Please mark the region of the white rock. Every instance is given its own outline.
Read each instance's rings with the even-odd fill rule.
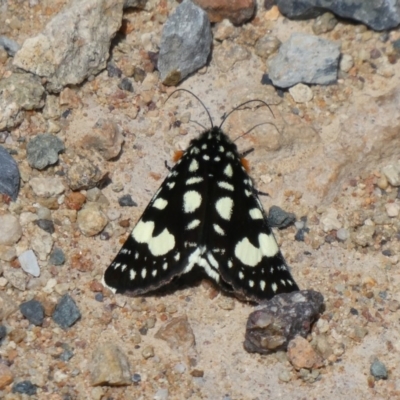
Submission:
[[[289,92],[296,103],[304,103],[312,100],[313,96],[313,93],[310,87],[301,83],[300,83],[296,85],[290,88],[289,87]]]
[[[14,244],[18,242],[22,235],[22,231],[21,226],[18,220],[14,215],[8,213],[0,216],[0,245],[5,245],[9,246]]]
[[[33,191],[37,196],[42,197],[48,198],[57,196],[63,193],[65,189],[64,185],[62,181],[59,177],[35,177],[30,180],[29,183]]]
[[[399,204],[395,203],[389,203],[385,205],[386,211],[389,217],[397,217],[399,214],[400,208]]]
[[[336,235],[338,240],[343,241],[347,240],[349,236],[349,234],[348,230],[344,228],[340,228],[339,230],[338,228]]]
[[[341,229],[342,225],[338,220],[338,212],[337,210],[332,208],[328,208],[322,215],[320,219],[321,226],[324,231],[324,232],[328,232],[332,230],[336,230]]]
[[[48,294],[52,293],[54,290],[55,285],[56,287],[57,281],[57,280],[53,278],[50,278],[46,284],[46,285],[43,289],[44,292]]]
[[[99,207],[93,206],[88,206],[78,212],[78,216],[77,220],[80,231],[86,236],[93,236],[101,232],[104,228],[108,222],[107,218],[104,214]]]
[[[348,54],[342,54],[340,62],[340,70],[344,72],[348,72],[353,66],[354,65],[354,61],[352,56]]]
[[[18,259],[20,263],[22,269],[27,273],[35,277],[39,277],[40,275],[40,268],[35,254],[32,250],[28,250],[23,253],[19,255]]]
[[[53,239],[51,235],[38,227],[36,227],[32,233],[32,237],[30,243],[32,248],[38,256],[40,260],[45,261],[50,253],[52,249],[53,245]]]
[[[392,164],[385,166],[382,170],[382,172],[386,177],[389,182],[392,186],[400,186],[400,166],[398,165],[393,165]]]

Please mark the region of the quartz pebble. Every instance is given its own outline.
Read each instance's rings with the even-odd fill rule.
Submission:
[[[101,232],[104,228],[108,222],[107,218],[98,206],[87,206],[78,212],[77,223],[78,221],[78,226],[81,232],[86,236],[93,236]]]
[[[22,269],[27,273],[35,277],[39,277],[40,275],[40,268],[35,254],[32,250],[28,250],[19,255],[18,259],[20,263]]]
[[[289,87],[289,92],[296,103],[305,103],[311,101],[313,98],[313,93],[310,87],[301,83],[299,83],[294,86],[290,88]]]
[[[388,216],[392,218],[395,217],[397,217],[399,214],[400,209],[400,205],[396,203],[389,203],[385,205],[386,211]]]
[[[382,170],[382,172],[392,186],[400,186],[400,166],[398,165],[393,165],[392,164],[385,166]]]
[[[9,246],[13,245],[18,242],[22,235],[22,229],[20,224],[17,218],[11,214],[7,213],[0,216],[0,245],[4,245]]]
[[[129,362],[127,357],[123,351],[119,347],[112,343],[105,343],[97,347],[93,353],[90,368],[90,377],[92,386],[102,385],[119,386],[123,386],[130,385],[132,382]]]

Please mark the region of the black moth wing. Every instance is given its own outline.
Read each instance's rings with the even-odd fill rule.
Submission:
[[[186,229],[189,222],[183,213],[184,205],[184,194],[188,190],[187,181],[191,178],[190,166],[192,161],[191,154],[191,144],[172,169],[153,197],[122,247],[104,274],[104,284],[116,293],[129,292],[133,295],[139,295],[156,289],[170,282],[173,278],[191,270],[198,259],[192,255],[198,246],[199,240],[199,229]],[[200,200],[199,208],[195,210],[193,214],[201,213],[201,199],[193,199]],[[200,191],[207,189],[200,187]],[[201,186],[206,185],[205,181]]]
[[[208,233],[206,246],[207,250],[206,257],[209,265],[217,267],[219,272],[220,278],[231,286],[235,292],[240,292],[247,298],[255,301],[259,301],[272,298],[276,294],[299,290],[279,249],[272,231],[267,221],[265,213],[254,188],[253,183],[247,172],[237,151],[236,145],[221,131],[220,136],[222,146],[226,148],[226,156],[222,159],[219,168],[215,169],[214,186],[212,196],[207,197],[214,203],[207,216]]]

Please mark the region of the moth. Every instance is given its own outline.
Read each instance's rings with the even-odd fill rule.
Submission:
[[[258,302],[272,298],[276,294],[299,290],[280,251],[253,183],[248,173],[247,164],[238,151],[236,144],[222,131],[221,126],[213,126],[208,110],[204,107],[210,119],[212,127],[195,138],[171,170],[153,197],[126,241],[104,274],[103,283],[113,291],[118,293],[129,292],[134,295],[140,295],[159,288],[176,278],[199,268],[216,283],[228,288],[249,300]],[[233,109],[223,120],[229,116]]]

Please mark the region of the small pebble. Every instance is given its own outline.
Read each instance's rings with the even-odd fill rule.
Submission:
[[[1,172],[0,177],[0,194],[5,194],[11,197],[11,199],[15,201],[18,195],[20,183],[20,175],[18,165],[10,154],[4,147],[0,146],[0,168]]]
[[[74,355],[73,351],[69,348],[67,348],[61,353],[59,357],[60,359],[61,360],[65,362],[69,361]]]
[[[101,293],[96,293],[95,296],[95,300],[99,302],[103,302],[104,298],[103,294]]]
[[[122,75],[122,70],[117,67],[112,63],[108,63],[107,66],[107,70],[109,78],[110,77],[121,77]]]
[[[40,134],[28,141],[26,149],[27,153],[27,158],[28,162],[31,167],[36,169],[41,170],[50,165],[55,164],[58,160],[58,153],[64,150],[65,148],[64,144],[61,139],[54,135],[50,134]]]
[[[50,255],[49,262],[52,266],[53,265],[59,266],[64,264],[66,260],[65,257],[65,255],[62,249],[57,247],[54,247]]]
[[[291,225],[295,222],[296,218],[294,214],[292,213],[287,212],[281,209],[281,208],[277,206],[273,206],[269,208],[268,218],[268,222],[271,227],[285,228]]]
[[[137,384],[137,383],[141,382],[141,375],[137,373],[134,373],[132,376],[132,382]]]
[[[54,224],[53,221],[52,221],[48,219],[39,219],[34,222],[34,223],[42,229],[47,232],[51,234],[55,232]]]
[[[81,316],[81,314],[75,302],[71,296],[66,293],[60,300],[57,305],[52,317],[55,322],[64,329],[72,326]]]
[[[389,203],[385,205],[386,211],[388,216],[392,218],[395,217],[397,217],[399,214],[400,208],[399,204],[395,203]]]
[[[0,325],[0,341],[4,339],[5,338],[7,334],[7,330],[5,326],[4,325]]]
[[[14,378],[11,369],[6,365],[2,363],[0,363],[0,389],[1,391],[7,387],[5,386],[7,386],[12,383]]]
[[[118,199],[119,205],[122,207],[136,207],[137,205],[138,204],[134,202],[131,196],[131,195],[128,194],[123,196]]]
[[[299,83],[294,86],[290,88],[289,87],[289,92],[296,103],[305,103],[311,101],[313,98],[313,93],[310,87],[302,83]]]
[[[283,382],[289,382],[291,379],[291,373],[289,371],[285,370],[283,371],[281,371],[278,375],[278,379]]]
[[[27,250],[18,256],[18,259],[22,269],[27,273],[35,277],[39,277],[40,275],[40,269],[35,253],[31,250]]]
[[[167,400],[169,395],[168,390],[169,389],[164,388],[162,389],[158,389],[153,398],[155,400]]]
[[[151,346],[146,346],[142,351],[141,355],[142,353],[143,358],[147,359],[153,357],[154,357],[155,353],[154,352],[154,348]]]
[[[133,92],[134,92],[134,88],[132,83],[130,79],[125,77],[121,81],[118,85],[119,89],[126,91]]]
[[[43,305],[38,301],[33,299],[23,303],[19,306],[21,312],[25,318],[27,318],[30,323],[35,325],[38,326],[42,325],[44,318],[44,310]]]
[[[390,165],[392,164],[385,166],[382,170],[382,172],[392,186],[400,186],[400,166],[396,165]]]
[[[29,396],[36,395],[37,391],[37,386],[33,384],[30,380],[25,380],[13,385],[12,392],[13,393],[18,393],[25,394]]]
[[[349,234],[348,230],[344,228],[337,229],[336,236],[338,240],[343,242],[347,240],[349,236]]]
[[[388,378],[388,373],[386,367],[382,362],[377,359],[371,364],[370,371],[371,375],[377,380],[381,380],[382,379],[384,380]]]
[[[99,207],[92,206],[84,208],[78,212],[77,220],[79,229],[85,236],[93,236],[100,233],[104,229],[108,222],[107,218],[104,214]]]
[[[8,213],[6,214],[0,215],[0,245],[11,246],[18,242],[22,235],[22,230],[19,220],[13,215]]]

